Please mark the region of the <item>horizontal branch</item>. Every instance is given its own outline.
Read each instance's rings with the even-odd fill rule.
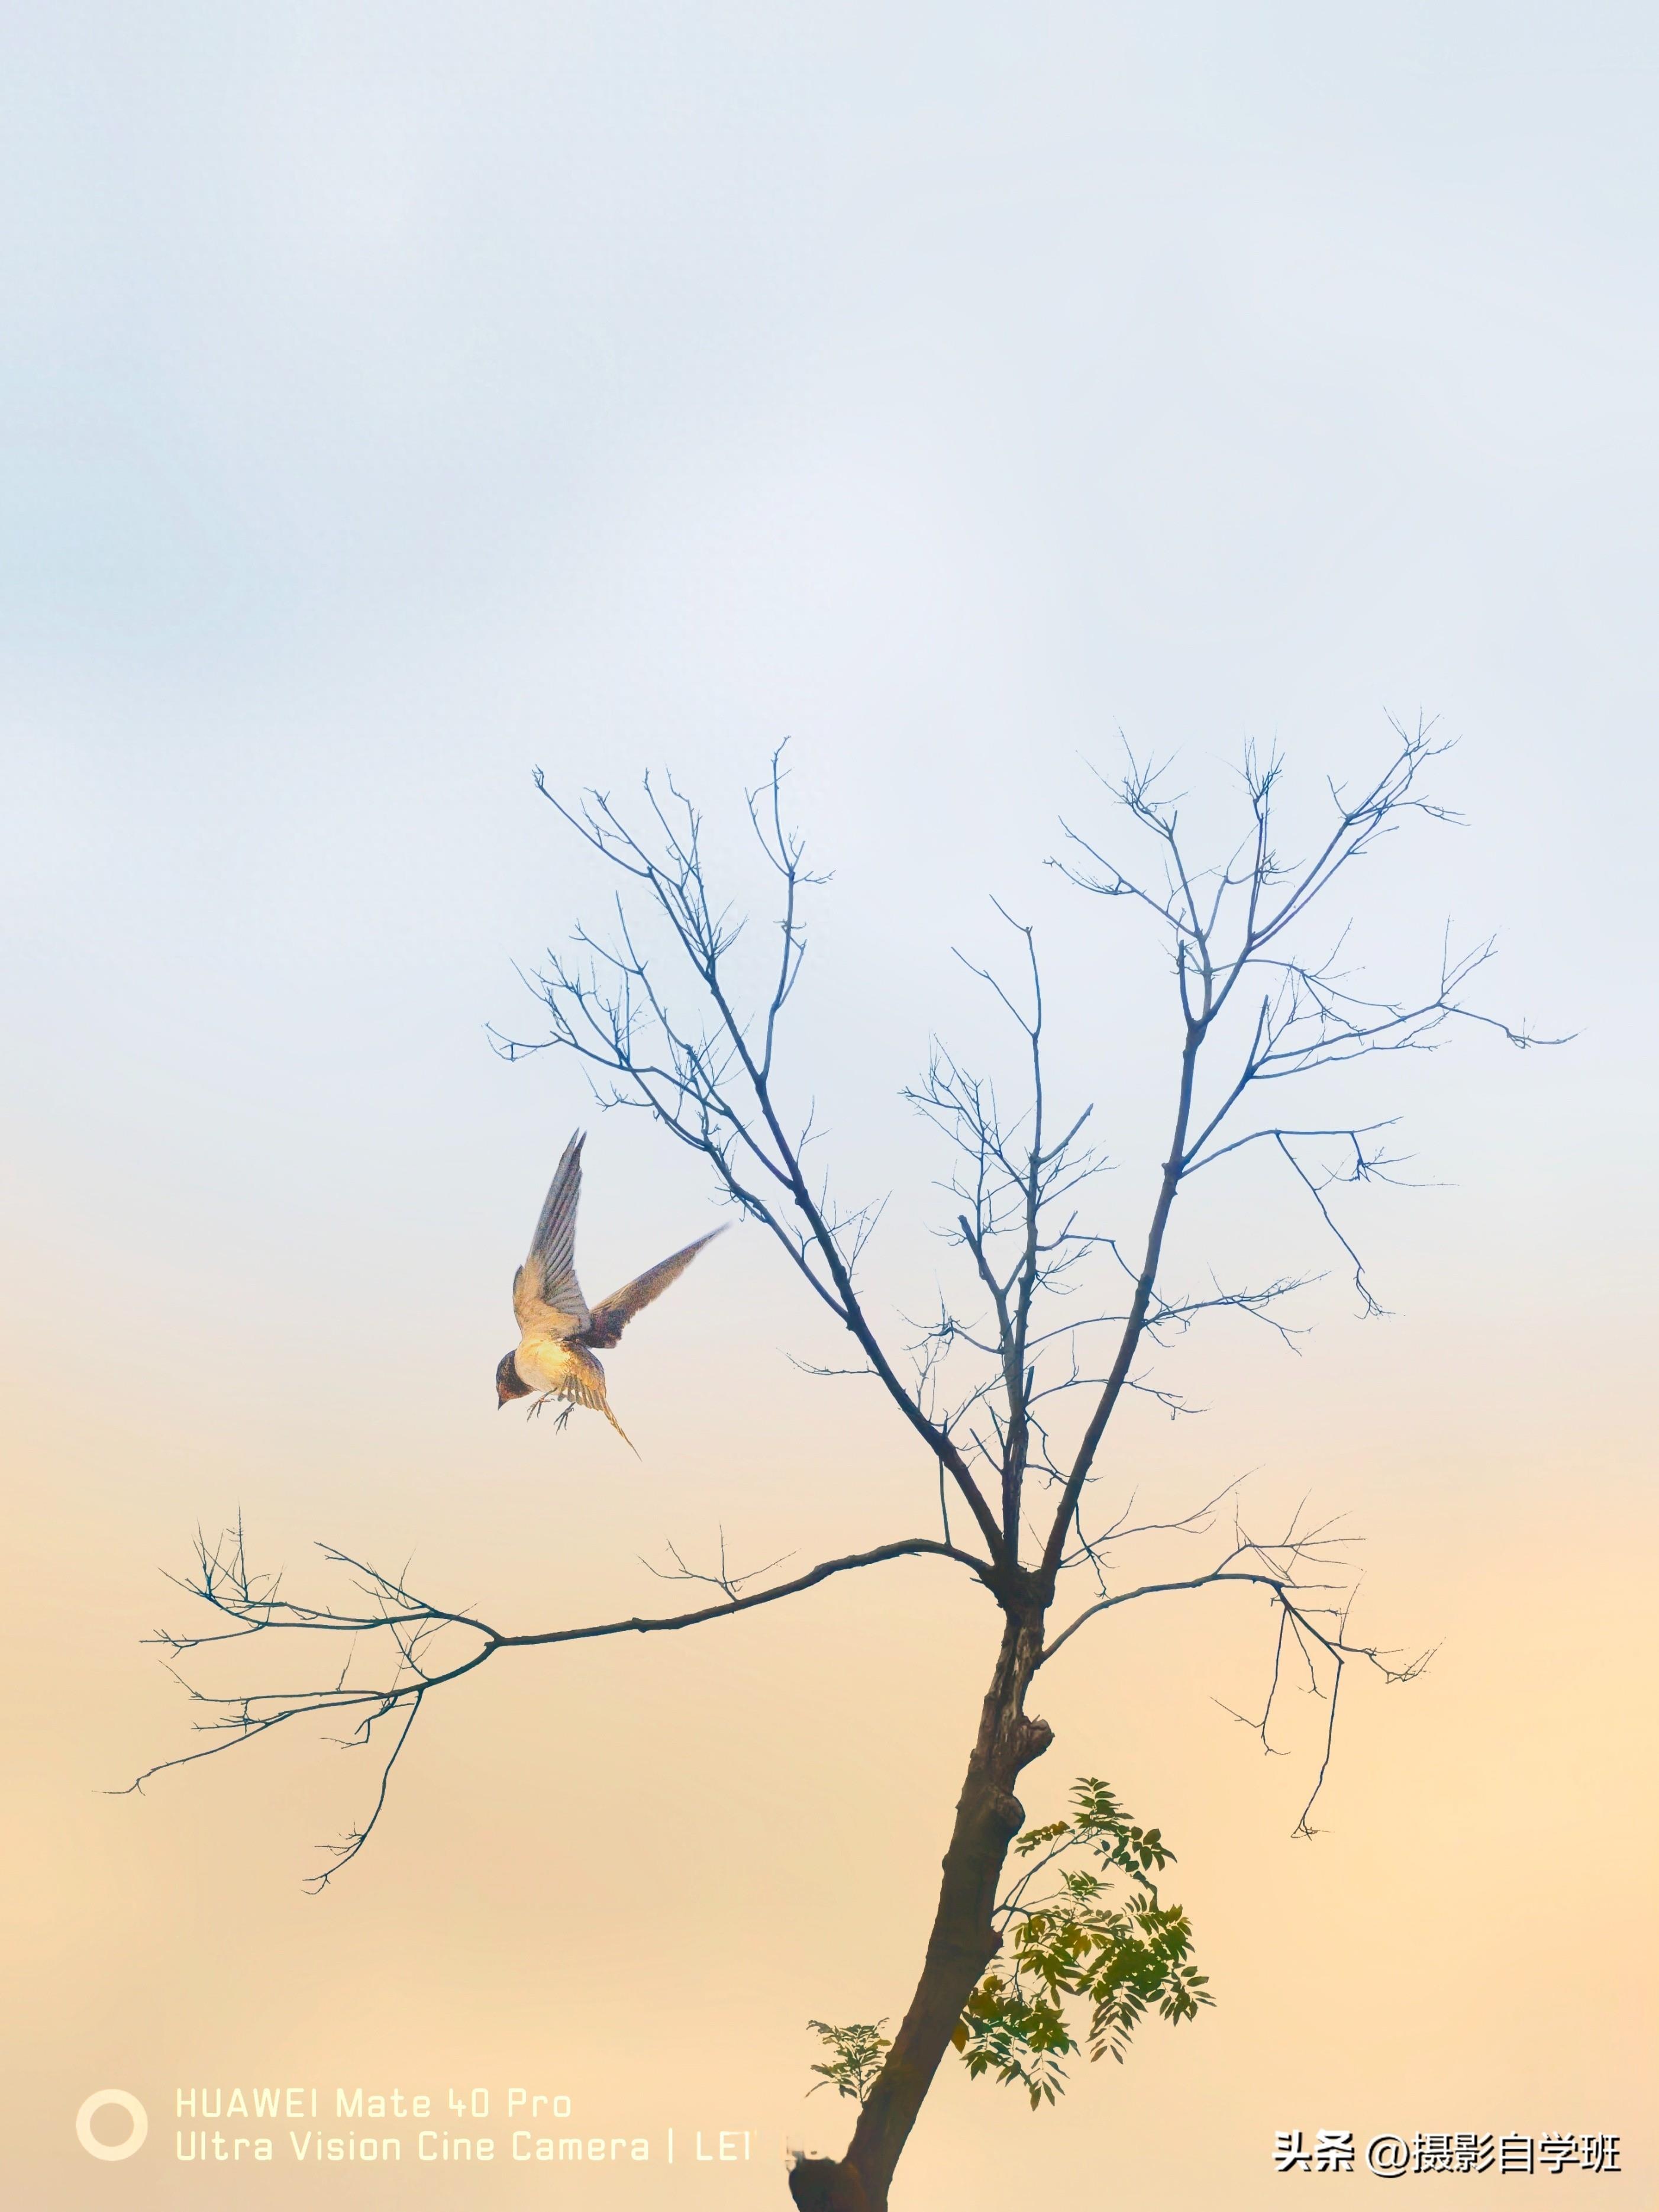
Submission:
[[[1219,1565],[1199,1576],[1147,1585],[1101,1598],[1084,1610],[1041,1654],[1036,1666],[1045,1665],[1089,1620],[1104,1612],[1152,1595],[1170,1594],[1231,1583],[1266,1588],[1279,1613],[1279,1627],[1269,1689],[1261,1718],[1254,1722],[1224,1706],[1234,1719],[1244,1722],[1261,1740],[1265,1752],[1273,1752],[1268,1729],[1280,1690],[1287,1630],[1307,1668],[1309,1690],[1327,1701],[1322,1753],[1311,1791],[1297,1819],[1292,1833],[1305,1839],[1315,1833],[1309,1819],[1327,1781],[1334,1753],[1337,1707],[1344,1671],[1350,1661],[1364,1662],[1392,1684],[1411,1681],[1423,1673],[1433,1654],[1428,1650],[1399,1666],[1378,1647],[1348,1642],[1347,1622],[1355,1593],[1348,1587],[1340,1605],[1310,1607],[1298,1601],[1312,1590],[1342,1589],[1342,1585],[1295,1581],[1289,1573],[1233,1566],[1233,1559],[1286,1552],[1291,1559],[1316,1558],[1322,1548],[1346,1540],[1315,1531],[1298,1538],[1292,1533],[1279,1545],[1261,1545],[1244,1538]],[[1320,1686],[1315,1656],[1322,1652],[1332,1669],[1328,1697]],[[1334,1624],[1330,1629],[1319,1626],[1320,1617]]]
[[[1220,1569],[1176,1581],[1142,1585],[1130,1590],[1101,1598],[1086,1607],[1042,1653],[1036,1665],[1046,1665],[1088,1620],[1103,1612],[1152,1595],[1183,1592],[1225,1583],[1259,1584],[1268,1588],[1281,1600],[1291,1585],[1287,1579],[1254,1571]]]
[[[635,1617],[587,1627],[496,1637],[495,1643],[502,1649],[537,1646],[635,1632],[643,1633],[678,1630],[769,1603],[810,1589],[837,1574],[906,1556],[934,1554],[966,1566],[984,1582],[994,1573],[991,1563],[939,1540],[917,1538],[899,1540],[864,1553],[824,1562],[791,1581],[756,1593],[670,1618]]]
[[[247,1574],[240,1522],[213,1550],[198,1536],[199,1581],[179,1585],[240,1625],[222,1633],[198,1637],[162,1633],[155,1638],[176,1655],[275,1629],[366,1635],[384,1630],[392,1636],[401,1662],[389,1683],[379,1687],[348,1686],[349,1659],[335,1682],[314,1688],[214,1695],[184,1683],[193,1703],[211,1709],[214,1717],[196,1725],[220,1739],[198,1750],[157,1762],[113,1796],[139,1792],[155,1775],[223,1753],[295,1720],[349,1714],[358,1717],[346,1744],[367,1745],[377,1724],[398,1715],[403,1723],[386,1762],[369,1820],[331,1850],[336,1863],[312,1883],[319,1888],[362,1849],[386,1806],[388,1778],[422,1702],[434,1691],[473,1672],[500,1651],[636,1633],[672,1632],[748,1611],[805,1591],[842,1573],[909,1556],[941,1556],[965,1567],[988,1584],[995,1571],[989,1561],[936,1539],[909,1538],[826,1561],[787,1582],[747,1595],[732,1587],[722,1601],[668,1617],[635,1616],[566,1629],[509,1634],[473,1614],[430,1605],[410,1593],[402,1582],[325,1546],[326,1558],[367,1577],[366,1592],[380,1609],[353,1615],[282,1598],[274,1580],[255,1583]],[[431,1638],[453,1626],[481,1638],[480,1647],[447,1668],[428,1668],[419,1656]]]

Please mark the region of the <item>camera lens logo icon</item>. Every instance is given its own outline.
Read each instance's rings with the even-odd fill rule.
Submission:
[[[87,2098],[78,2111],[75,2123],[76,2136],[84,2150],[94,2158],[106,2161],[118,2161],[131,2156],[142,2147],[148,2133],[148,2115],[139,2099],[125,2090],[112,2088],[100,2091]],[[92,2130],[92,2122],[99,2112],[111,2106],[126,2112],[131,2122],[131,2130],[125,2141],[113,2144],[100,2142]]]

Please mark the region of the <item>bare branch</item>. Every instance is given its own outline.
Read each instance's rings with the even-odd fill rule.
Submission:
[[[1109,898],[1128,898],[1155,915],[1169,933],[1183,1031],[1174,1124],[1138,1267],[1117,1349],[1067,1478],[1044,1548],[1042,1571],[1049,1587],[1060,1571],[1084,1486],[1122,1392],[1130,1386],[1142,1340],[1221,1304],[1267,1321],[1290,1343],[1293,1331],[1267,1308],[1309,1279],[1284,1279],[1261,1292],[1170,1302],[1158,1289],[1164,1240],[1176,1195],[1192,1173],[1260,1143],[1271,1143],[1303,1186],[1348,1264],[1364,1315],[1382,1313],[1357,1249],[1333,1213],[1325,1194],[1337,1182],[1395,1181],[1398,1161],[1375,1141],[1389,1121],[1306,1127],[1282,1119],[1234,1139],[1222,1133],[1255,1085],[1313,1075],[1376,1054],[1434,1049],[1448,1024],[1462,1023],[1493,1029],[1516,1047],[1555,1042],[1470,1006],[1462,994],[1492,955],[1490,939],[1455,955],[1447,932],[1435,988],[1416,997],[1379,996],[1357,990],[1337,964],[1347,932],[1342,928],[1332,950],[1308,957],[1294,949],[1295,934],[1340,873],[1413,816],[1445,823],[1457,818],[1419,788],[1422,771],[1448,749],[1427,725],[1395,726],[1397,749],[1376,778],[1356,794],[1328,785],[1334,820],[1309,859],[1285,863],[1277,856],[1272,820],[1283,761],[1247,749],[1243,777],[1252,827],[1224,863],[1196,869],[1182,845],[1179,799],[1166,794],[1164,768],[1128,757],[1126,772],[1109,787],[1135,826],[1152,838],[1162,864],[1159,879],[1144,884],[1066,823],[1067,842],[1091,865],[1065,858],[1053,863],[1076,885]],[[1243,1049],[1215,1083],[1221,1016],[1250,976],[1263,985]],[[1347,1168],[1311,1167],[1297,1146],[1326,1138],[1346,1147]]]
[[[751,1594],[743,1588],[755,1575],[733,1576],[726,1570],[722,1532],[720,1574],[708,1577],[687,1570],[671,1545],[682,1578],[712,1583],[722,1591],[722,1601],[667,1617],[636,1616],[547,1632],[508,1632],[467,1611],[441,1607],[412,1595],[402,1577],[388,1575],[327,1545],[318,1546],[328,1563],[350,1570],[368,1609],[350,1613],[285,1598],[277,1576],[256,1577],[248,1571],[240,1517],[213,1546],[198,1531],[196,1578],[167,1577],[236,1625],[228,1630],[194,1635],[161,1631],[151,1639],[177,1656],[275,1631],[343,1635],[352,1641],[379,1634],[389,1639],[397,1658],[390,1679],[373,1687],[349,1684],[352,1650],[334,1680],[313,1686],[220,1696],[201,1691],[170,1666],[191,1704],[207,1711],[195,1725],[216,1741],[144,1768],[118,1795],[139,1793],[155,1775],[213,1757],[295,1722],[356,1716],[351,1734],[335,1740],[346,1747],[365,1747],[380,1723],[395,1718],[399,1725],[368,1820],[330,1850],[336,1863],[309,1886],[321,1888],[362,1850],[385,1808],[391,1774],[426,1697],[472,1673],[501,1651],[636,1633],[674,1632],[791,1597],[842,1573],[910,1556],[945,1558],[985,1581],[995,1572],[990,1562],[934,1539],[909,1538],[823,1562],[788,1581]],[[452,1629],[477,1638],[477,1648],[447,1666],[428,1665],[424,1651],[435,1637]]]
[[[588,790],[574,806],[556,797],[538,769],[536,787],[587,848],[639,887],[702,1006],[695,1024],[679,1019],[659,988],[625,902],[618,896],[613,942],[575,933],[586,965],[553,954],[530,985],[550,1016],[550,1036],[531,1044],[491,1033],[497,1049],[511,1060],[529,1050],[562,1048],[607,1079],[595,1091],[603,1103],[641,1108],[710,1165],[727,1200],[769,1231],[815,1293],[855,1338],[871,1369],[934,1461],[944,1462],[971,1510],[994,1559],[1006,1549],[1000,1527],[947,1431],[939,1429],[895,1370],[856,1289],[854,1273],[880,1207],[836,1208],[823,1186],[810,1183],[802,1162],[812,1131],[810,1109],[798,1136],[791,1137],[775,1086],[781,1021],[805,959],[798,900],[802,891],[827,879],[806,870],[803,842],[783,821],[781,748],[766,784],[747,795],[747,812],[766,862],[781,886],[778,960],[769,994],[757,1015],[740,1012],[727,960],[745,925],[712,896],[701,846],[702,818],[670,781],[665,798],[648,776],[643,792],[655,833],[649,847],[626,825],[607,794]]]
[[[738,1575],[728,1569],[724,1528],[718,1529],[720,1564],[717,1572],[710,1573],[690,1569],[672,1541],[665,1546],[674,1564],[673,1571],[660,1570],[641,1557],[641,1564],[660,1580],[700,1582],[720,1589],[732,1600],[740,1597],[745,1585],[782,1564],[792,1553],[781,1555],[764,1566]]]
[[[1105,1589],[1046,1645],[1037,1663],[1045,1666],[1087,1622],[1101,1614],[1149,1597],[1239,1583],[1267,1590],[1279,1616],[1270,1682],[1261,1713],[1254,1721],[1223,1705],[1231,1716],[1250,1728],[1268,1753],[1279,1753],[1268,1733],[1281,1686],[1286,1644],[1293,1644],[1306,1667],[1310,1691],[1327,1700],[1326,1728],[1315,1784],[1293,1830],[1299,1838],[1313,1835],[1310,1817],[1328,1777],[1334,1751],[1337,1701],[1345,1668],[1361,1662],[1390,1685],[1411,1681],[1425,1670],[1434,1653],[1426,1650],[1402,1664],[1393,1664],[1395,1654],[1349,1640],[1346,1627],[1358,1585],[1311,1580],[1303,1571],[1357,1540],[1331,1534],[1332,1523],[1297,1534],[1298,1509],[1284,1539],[1274,1544],[1248,1538],[1235,1522],[1235,1544],[1217,1565],[1198,1575],[1145,1583],[1114,1593]],[[1329,1672],[1329,1692],[1322,1687],[1316,1664],[1322,1658]],[[1317,1605],[1309,1601],[1334,1593],[1340,1601]]]

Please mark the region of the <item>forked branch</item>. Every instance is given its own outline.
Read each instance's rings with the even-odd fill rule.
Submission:
[[[217,1695],[202,1690],[173,1668],[191,1703],[204,1712],[195,1727],[215,1739],[197,1750],[158,1761],[116,1794],[138,1793],[155,1775],[222,1753],[296,1722],[350,1718],[350,1732],[335,1740],[344,1747],[368,1748],[382,1723],[397,1727],[368,1819],[329,1850],[334,1863],[309,1886],[322,1888],[364,1846],[385,1808],[391,1774],[426,1698],[470,1674],[503,1651],[639,1634],[671,1633],[738,1615],[799,1595],[842,1574],[908,1557],[943,1557],[983,1580],[994,1571],[989,1562],[935,1539],[908,1538],[823,1562],[802,1574],[751,1593],[724,1571],[716,1577],[685,1573],[687,1579],[716,1582],[722,1600],[671,1616],[639,1616],[531,1632],[505,1631],[470,1610],[440,1606],[413,1593],[404,1577],[384,1573],[325,1544],[318,1547],[328,1564],[349,1571],[360,1601],[356,1607],[313,1604],[284,1595],[280,1575],[254,1575],[248,1568],[240,1519],[212,1543],[198,1530],[194,1574],[168,1577],[230,1625],[196,1634],[161,1630],[149,1638],[176,1660],[222,1644],[288,1632],[346,1639],[346,1654],[331,1678],[301,1689]],[[365,1684],[352,1678],[360,1644],[380,1654],[380,1680]],[[459,1638],[464,1648],[453,1658],[441,1660],[436,1645]]]

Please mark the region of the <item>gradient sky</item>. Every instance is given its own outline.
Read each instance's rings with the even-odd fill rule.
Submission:
[[[1480,1039],[1382,1069],[1362,1095],[1402,1112],[1422,1191],[1379,1191],[1354,1216],[1392,1318],[1359,1325],[1338,1279],[1310,1294],[1301,1358],[1218,1326],[1183,1346],[1170,1378],[1211,1410],[1129,1425],[1112,1480],[1176,1510],[1250,1470],[1262,1515],[1306,1493],[1366,1536],[1363,1624],[1379,1640],[1439,1655],[1408,1689],[1356,1683],[1313,1844],[1291,1841],[1311,1738],[1269,1762],[1216,1705],[1259,1696],[1271,1647],[1257,1610],[1212,1595],[1108,1623],[1036,1700],[1059,1736],[1024,1799],[1035,1819],[1108,1774],[1138,1818],[1163,1825],[1218,2009],[1033,2118],[1010,2092],[942,2077],[893,2198],[981,2211],[1282,2203],[1274,2130],[1620,2131],[1630,2179],[1466,2179],[1458,2201],[1650,2202],[1655,2172],[1648,1387],[1659,33],[1635,8],[296,5],[15,9],[0,31],[1,1254],[13,1638],[4,1910],[14,1962],[3,2162],[52,2210],[511,2205],[545,2194],[545,2169],[181,2167],[172,2159],[178,2083],[515,2083],[568,2094],[581,2132],[646,2133],[653,2163],[560,2176],[578,2207],[779,2204],[780,2143],[839,2147],[851,2108],[804,2102],[811,2017],[902,2014],[993,1642],[982,1603],[927,1562],[672,1643],[502,1660],[429,1713],[381,1832],[321,1900],[301,1893],[318,1845],[361,1814],[368,1778],[309,1737],[162,1777],[143,1800],[97,1794],[187,1742],[188,1711],[140,1638],[191,1611],[159,1578],[240,1510],[256,1559],[325,1594],[326,1538],[520,1626],[648,1609],[664,1542],[799,1561],[932,1528],[934,1496],[907,1438],[864,1387],[804,1375],[829,1346],[781,1260],[745,1229],[718,1245],[615,1357],[613,1395],[639,1462],[580,1416],[563,1435],[496,1417],[507,1286],[554,1158],[591,1127],[582,1270],[602,1291],[719,1218],[684,1153],[613,1115],[599,1120],[574,1068],[505,1066],[483,1025],[534,1028],[516,974],[604,891],[530,783],[538,763],[562,791],[668,763],[709,809],[713,849],[745,901],[740,795],[786,734],[822,895],[793,1036],[793,1096],[818,1099],[837,1185],[891,1194],[870,1277],[883,1316],[916,1310],[948,1259],[927,1133],[897,1098],[937,1031],[988,1065],[1004,1048],[953,948],[998,954],[994,892],[1042,933],[1058,1079],[1120,1163],[1102,1224],[1131,1234],[1156,1164],[1170,1020],[1156,951],[1131,919],[1043,869],[1059,818],[1103,819],[1089,765],[1139,747],[1222,795],[1247,738],[1279,742],[1315,797],[1422,712],[1460,739],[1438,788],[1468,828],[1401,838],[1354,878],[1355,948],[1380,980],[1420,972],[1445,919],[1501,937],[1490,1003],[1578,1033],[1554,1054]],[[1287,1194],[1242,1177],[1184,1224],[1187,1252],[1261,1255],[1267,1273],[1314,1248]],[[152,2112],[150,2143],[94,2163],[72,2119],[111,2084]],[[750,2130],[746,2168],[660,2163],[668,2127]]]

